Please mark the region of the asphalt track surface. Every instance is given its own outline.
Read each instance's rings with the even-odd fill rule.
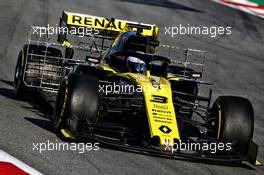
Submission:
[[[208,54],[206,66],[206,80],[213,82],[213,99],[220,95],[237,95],[249,98],[253,104],[255,112],[255,128],[254,139],[260,147],[258,158],[264,162],[264,118],[263,114],[264,102],[264,51],[263,47],[264,41],[264,20],[247,14],[215,3],[209,0],[203,0],[159,1],[133,0],[129,2],[124,0],[54,0],[0,0],[0,7],[0,101],[0,148],[45,174],[164,174],[247,174],[263,174],[264,168],[259,167],[255,170],[246,165],[238,166],[226,166],[179,160],[174,160],[119,151],[106,148],[81,154],[75,151],[52,151],[41,153],[32,150],[33,143],[59,140],[46,114],[45,109],[39,108],[31,103],[15,100],[13,90],[13,76],[18,52],[26,41],[30,25],[56,25],[63,10],[90,14],[94,15],[118,18],[157,24],[161,29],[161,42],[176,45],[182,47],[188,47],[206,50]],[[207,36],[180,36],[172,38],[165,34],[164,26],[174,26],[180,24],[185,24],[210,26],[215,25],[232,26],[232,35],[211,38]]]

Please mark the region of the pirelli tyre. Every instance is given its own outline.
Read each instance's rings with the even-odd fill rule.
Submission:
[[[216,135],[217,139],[223,140],[225,142],[229,142],[234,143],[233,150],[237,151],[243,155],[247,154],[249,143],[253,136],[254,124],[254,114],[252,105],[249,100],[241,97],[229,96],[220,96],[214,103],[212,108],[213,112],[216,117]]]
[[[62,70],[62,54],[59,49],[43,45],[27,44],[23,48],[19,53],[16,66],[14,80],[15,93],[17,98],[21,98],[28,97],[28,93],[34,92],[40,85],[42,79],[42,83],[43,81],[42,87],[53,88],[57,88],[52,86],[55,84],[59,84],[61,80]]]
[[[21,99],[24,97],[25,92],[27,89],[27,88],[24,82],[25,65],[25,57],[22,49],[19,53],[16,65],[15,71],[14,82],[15,94],[16,98]]]
[[[59,131],[66,129],[70,136],[75,138],[82,137],[86,137],[83,135],[89,133],[89,128],[90,124],[95,123],[97,117],[100,99],[99,91],[98,89],[99,83],[98,79],[92,76],[84,74],[74,73],[70,73],[62,82],[58,92],[56,101],[54,117],[54,124],[55,128]]]

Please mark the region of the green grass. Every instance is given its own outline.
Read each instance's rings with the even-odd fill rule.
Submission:
[[[250,0],[248,1],[256,3],[260,5],[264,5],[264,0]]]

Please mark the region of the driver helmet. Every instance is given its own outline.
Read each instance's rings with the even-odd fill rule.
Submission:
[[[127,64],[129,72],[136,73],[142,73],[146,72],[147,68],[146,67],[146,63],[140,59],[136,57],[130,56],[128,56],[127,59]]]

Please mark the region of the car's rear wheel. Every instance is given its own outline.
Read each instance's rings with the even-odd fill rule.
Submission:
[[[25,50],[26,48],[24,47],[19,53],[16,65],[14,79],[14,84],[15,96],[17,99],[24,100],[28,100],[35,95],[33,95],[31,94],[37,92],[35,91],[37,90],[26,85],[25,81],[26,79],[26,72],[25,74],[26,68],[26,61],[27,55]],[[32,77],[30,81],[37,81],[37,77],[33,78]]]
[[[20,50],[16,65],[15,71],[14,82],[15,94],[16,98],[20,99],[23,98],[26,87],[24,81],[23,82],[24,77],[24,73],[25,69],[24,58],[22,50],[21,52]]]
[[[63,72],[61,67],[62,65],[62,54],[60,50],[56,48],[44,46],[44,45],[27,44],[23,48],[19,53],[15,71],[14,81],[15,93],[17,98],[23,99],[24,97],[28,97],[33,96],[28,94],[36,91],[36,90],[40,85],[41,81],[43,82],[42,87],[52,88],[56,88],[53,84],[59,84],[61,80],[61,75]]]
[[[98,80],[94,77],[88,75],[76,73],[71,73],[64,79],[59,89],[56,102],[54,118],[54,126],[59,130],[63,129],[67,129],[74,137],[79,137],[79,133],[89,132],[89,125],[96,122],[98,111],[100,99],[98,88]]]
[[[235,143],[233,149],[236,151],[238,151],[244,155],[246,155],[248,150],[249,143],[253,136],[254,124],[254,115],[253,108],[249,100],[241,97],[229,96],[222,96],[217,99],[213,105],[212,110],[216,117],[215,134],[216,138],[225,142],[230,142]]]

